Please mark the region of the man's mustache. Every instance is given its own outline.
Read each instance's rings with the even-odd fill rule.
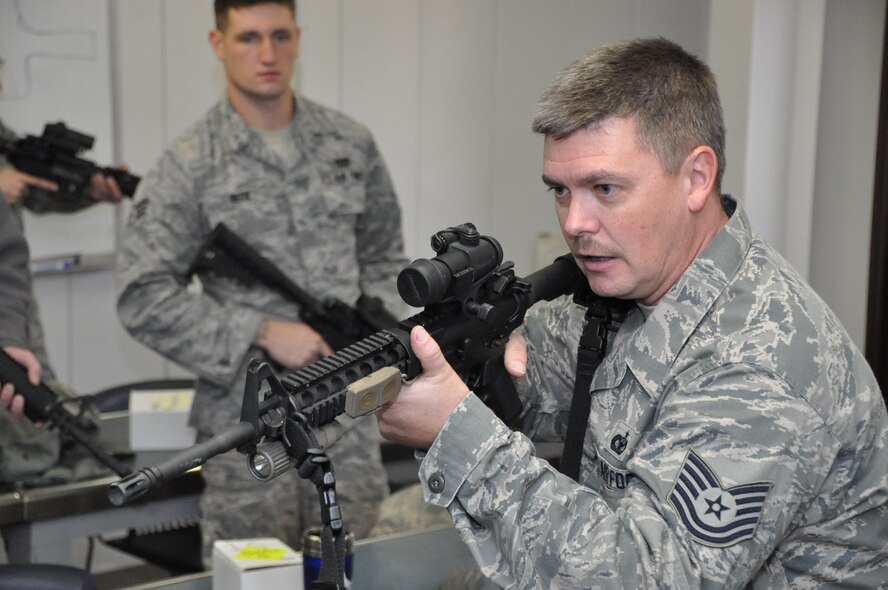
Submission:
[[[572,254],[576,256],[597,257],[613,257],[618,255],[613,249],[601,244],[589,235],[584,234],[574,237],[568,244]]]

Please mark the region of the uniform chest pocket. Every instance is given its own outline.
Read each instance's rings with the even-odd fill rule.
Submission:
[[[622,378],[608,389],[593,391],[589,425],[594,435],[598,453],[605,458],[615,467],[623,467],[634,454],[635,449],[643,436],[653,415],[655,407],[650,396],[631,372],[623,371]]]
[[[358,216],[364,212],[366,204],[366,197],[363,185],[353,183],[348,185],[344,183],[325,186],[322,193],[322,201],[326,214],[332,217]]]
[[[208,192],[204,197],[205,213],[211,228],[221,222],[240,235],[261,234],[278,231],[286,228],[289,218],[286,199],[279,186],[257,179],[252,182],[232,184],[218,187]]]

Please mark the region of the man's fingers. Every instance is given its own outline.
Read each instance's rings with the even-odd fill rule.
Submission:
[[[40,385],[41,375],[41,368],[39,364],[35,358],[33,363],[27,366],[28,379],[31,384],[35,386]]]
[[[107,176],[98,172],[93,174],[90,181],[89,192],[93,199],[99,201],[119,202],[123,197],[122,192],[113,176]]]
[[[54,192],[58,192],[58,185],[54,182],[33,176],[25,173],[21,173],[22,178],[25,183],[30,186],[34,186],[46,190]]]
[[[415,326],[411,332],[411,347],[414,353],[420,361],[422,365],[424,373],[429,374],[442,370],[447,364],[439,346],[422,326]]]
[[[13,395],[12,402],[9,407],[10,411],[14,420],[20,419],[23,414],[24,410],[24,398],[20,395]]]
[[[504,361],[508,373],[514,377],[522,377],[526,374],[527,357],[526,342],[522,335],[512,333],[509,338],[505,346]]]
[[[3,348],[12,358],[26,369],[29,382],[35,386],[39,385],[41,376],[41,368],[39,362],[31,351],[23,348],[12,346]]]
[[[0,389],[0,411],[6,411],[10,413],[13,420],[19,420],[23,414],[24,408],[24,400],[22,396],[15,393],[12,384],[6,383]]]
[[[13,397],[14,391],[13,387],[11,383],[6,383],[8,384],[3,384],[0,388],[0,407],[4,408],[8,408],[10,405]]]
[[[111,200],[116,201],[120,201],[123,197],[122,192],[115,178],[111,176],[107,176],[107,187],[111,197]]]

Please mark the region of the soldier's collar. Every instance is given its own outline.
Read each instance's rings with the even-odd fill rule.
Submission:
[[[745,213],[738,207],[728,222],[667,293],[648,314],[642,325],[638,326],[627,345],[625,358],[619,359],[625,363],[653,399],[658,399],[676,358],[702,320],[739,270],[749,248],[751,240],[751,230]],[[620,371],[612,371],[611,375],[620,376]],[[596,381],[594,387],[607,386]],[[599,371],[603,376],[608,372]]]

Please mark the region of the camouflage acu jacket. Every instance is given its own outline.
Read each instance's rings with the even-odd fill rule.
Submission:
[[[631,311],[592,381],[592,406],[579,485],[534,456],[529,438],[509,430],[472,395],[452,414],[419,469],[428,502],[448,507],[460,533],[487,575],[507,588],[813,588],[840,587],[875,588],[888,586],[888,421],[884,402],[869,367],[829,308],[774,250],[750,230],[746,216],[728,199],[731,220],[655,308]],[[536,438],[562,441],[573,387],[576,349],[583,316],[567,299],[533,310],[525,323],[529,354],[524,431]]]
[[[27,347],[27,334],[26,325],[28,297],[30,290],[30,273],[28,269],[28,247],[11,210],[5,199],[0,194],[0,346],[10,346]]]
[[[206,411],[206,421],[226,425],[237,418],[243,391],[235,381],[251,357],[263,358],[251,344],[263,317],[298,320],[298,307],[270,289],[249,287],[215,275],[201,275],[202,290],[189,288],[186,273],[202,242],[221,221],[276,265],[297,284],[317,298],[331,295],[352,304],[362,292],[383,298],[393,313],[401,312],[395,284],[397,274],[404,265],[400,210],[386,166],[368,130],[344,115],[299,97],[292,129],[300,155],[294,162],[282,162],[224,98],[169,148],[156,166],[141,181],[118,256],[119,317],[133,337],[200,376],[195,412]],[[211,392],[210,399],[228,391],[237,404],[216,404],[201,392]]]

